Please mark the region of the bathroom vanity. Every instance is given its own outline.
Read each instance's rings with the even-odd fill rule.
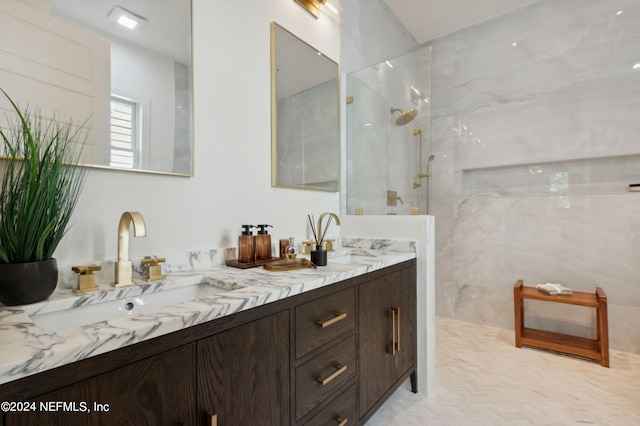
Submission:
[[[330,263],[326,268],[280,273],[233,271],[224,267],[218,268],[217,284],[238,285],[237,289],[210,298],[208,305],[226,305],[211,319],[207,319],[149,339],[129,335],[130,343],[75,362],[65,363],[63,354],[59,366],[6,382],[0,386],[0,400],[14,402],[4,413],[4,425],[66,424],[243,425],[363,424],[408,377],[416,391],[416,262],[414,253],[370,253],[366,256],[352,255],[348,263]],[[106,326],[86,325],[81,329],[95,338],[85,349],[88,354],[106,335],[109,340],[109,321]],[[40,343],[54,351],[58,333],[40,333]],[[245,301],[236,307],[227,301],[235,297]],[[185,315],[176,309],[163,315]],[[261,287],[259,276],[269,277]],[[46,350],[40,356],[52,356]]]

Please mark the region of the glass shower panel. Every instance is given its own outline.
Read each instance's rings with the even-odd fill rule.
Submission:
[[[431,47],[427,46],[410,53],[347,75],[347,91],[352,100],[347,109],[347,214],[428,214],[429,202],[431,142],[430,108],[431,86]]]

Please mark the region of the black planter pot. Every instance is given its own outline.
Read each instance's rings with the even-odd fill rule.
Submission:
[[[0,264],[0,302],[6,305],[13,306],[34,303],[45,300],[53,293],[56,288],[58,279],[58,270],[56,258],[45,261],[14,264]]]

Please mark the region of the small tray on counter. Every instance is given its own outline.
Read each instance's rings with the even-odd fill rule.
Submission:
[[[264,269],[275,272],[280,271],[286,271],[304,269],[310,268],[317,269],[317,266],[312,262],[304,258],[288,259],[283,258],[278,260],[264,265]]]
[[[238,259],[231,259],[225,261],[226,266],[238,268],[243,269],[247,269],[262,266],[267,264],[281,259],[282,258],[274,257],[273,258],[264,260],[258,260],[250,262],[239,262]]]

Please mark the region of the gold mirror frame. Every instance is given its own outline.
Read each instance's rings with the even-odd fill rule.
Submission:
[[[340,185],[340,102],[339,65],[334,61],[275,22],[271,23],[271,84],[272,134],[271,142],[272,154],[272,187],[278,187],[333,192],[338,192]]]

